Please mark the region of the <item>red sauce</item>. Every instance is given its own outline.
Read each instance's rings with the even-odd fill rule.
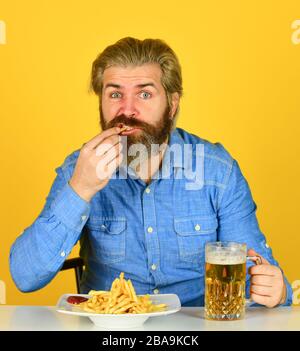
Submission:
[[[70,296],[67,298],[67,302],[71,304],[79,304],[88,300],[87,298],[80,296]]]

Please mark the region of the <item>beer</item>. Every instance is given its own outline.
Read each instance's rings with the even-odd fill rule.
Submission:
[[[205,318],[215,320],[234,320],[244,318],[245,312],[245,306],[247,301],[245,295],[246,273],[246,260],[252,261],[256,264],[262,264],[261,256],[247,256],[247,247],[245,243],[229,242],[208,242],[205,247]]]
[[[230,242],[213,242],[207,244],[205,250],[205,310],[205,318],[215,320],[234,320],[244,318],[246,301],[245,294],[247,249],[245,244]]]
[[[246,269],[246,262],[240,261],[236,259],[227,259],[226,263],[217,259],[206,263],[206,278],[205,285],[206,283],[205,298],[205,314],[207,319],[220,320],[232,320],[244,318],[245,302],[245,291]]]

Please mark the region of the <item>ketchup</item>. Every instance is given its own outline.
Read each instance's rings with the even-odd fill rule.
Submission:
[[[79,304],[88,300],[87,298],[80,296],[70,296],[67,298],[67,302],[71,304]]]

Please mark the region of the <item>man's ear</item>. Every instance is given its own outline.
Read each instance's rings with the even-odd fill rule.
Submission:
[[[171,103],[172,107],[171,108],[171,114],[170,112],[171,116],[169,116],[173,119],[178,107],[180,99],[179,94],[176,92],[172,94],[172,98]]]

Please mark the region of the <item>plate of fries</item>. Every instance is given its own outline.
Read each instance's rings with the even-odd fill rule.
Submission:
[[[57,304],[57,311],[63,313],[80,316],[84,316],[90,318],[95,325],[105,328],[132,328],[141,326],[148,318],[158,316],[164,316],[179,311],[181,308],[180,300],[176,294],[137,295],[131,281],[124,279],[124,273],[122,272],[119,277],[114,280],[109,291],[101,290],[100,291],[92,290],[87,294],[65,294],[61,296]]]

